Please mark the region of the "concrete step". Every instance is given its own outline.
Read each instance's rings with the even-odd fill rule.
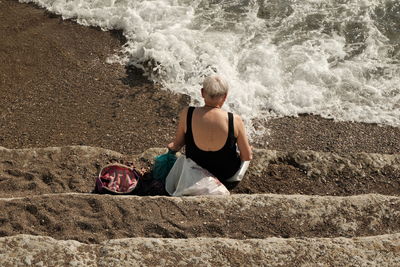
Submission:
[[[320,195],[352,195],[374,193],[389,195],[400,195],[400,154],[387,155],[383,154],[351,153],[342,154],[310,151],[302,151],[288,152],[257,149],[254,154],[254,159],[251,164],[245,178],[232,192],[245,194],[264,193],[293,194]],[[90,192],[94,187],[94,180],[102,166],[110,162],[134,163],[138,167],[150,167],[155,156],[164,153],[166,149],[156,148],[150,149],[138,155],[125,155],[105,149],[83,146],[72,146],[70,147],[59,147],[24,149],[12,149],[0,148],[0,195],[4,197],[35,195],[50,193],[77,192]]]
[[[44,235],[66,240],[71,239],[89,243],[96,243],[109,239],[132,237],[184,238],[203,237],[224,237],[237,239],[279,237],[350,237],[400,233],[400,197],[376,195],[363,195],[346,197],[289,195],[269,195],[265,194],[242,195],[238,194],[225,197],[188,197],[182,198],[158,197],[116,196],[85,194],[54,194],[22,198],[0,199],[0,236],[8,236],[23,234]]]
[[[85,146],[73,146],[69,147],[57,147],[22,149],[12,149],[0,148],[0,195],[4,197],[35,195],[50,193],[77,192],[82,192],[86,193],[92,191],[94,187],[94,180],[100,170],[100,168],[110,162],[126,162],[133,159],[113,151]]]
[[[266,193],[289,194],[328,195],[340,195],[344,196],[373,193],[388,195],[400,195],[400,153],[396,154],[356,153],[337,153],[308,151],[278,151],[259,149],[254,150],[254,159],[251,163],[245,179],[241,182],[239,186],[232,191],[234,193]]]
[[[0,238],[0,266],[22,266],[26,265],[43,266],[181,266],[320,266],[400,266],[400,234],[385,235],[356,238],[310,238],[292,239],[275,238],[239,240],[223,238],[156,239],[152,238],[129,238],[106,241],[99,244],[86,244],[75,241],[62,241],[47,237],[27,235],[21,235]]]

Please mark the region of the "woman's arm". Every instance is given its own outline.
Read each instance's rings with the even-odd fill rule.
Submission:
[[[245,129],[244,124],[240,116],[236,115],[235,116],[235,127],[237,130],[237,143],[240,153],[240,159],[243,161],[247,161],[252,160],[252,150],[250,145],[248,141],[247,134]]]
[[[179,117],[179,121],[178,124],[174,141],[168,144],[167,147],[172,150],[175,151],[179,151],[185,144],[186,121],[186,120],[188,108],[184,108],[180,113]]]

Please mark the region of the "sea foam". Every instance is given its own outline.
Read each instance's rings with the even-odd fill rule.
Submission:
[[[218,72],[227,78],[231,86],[226,108],[242,115],[254,135],[256,129],[251,125],[254,119],[264,119],[273,116],[295,116],[302,113],[309,113],[339,120],[368,122],[400,126],[400,5],[398,1],[372,0],[271,0],[267,1],[175,0],[24,0],[20,2],[33,2],[67,19],[74,19],[80,24],[100,27],[105,30],[120,29],[128,40],[119,53],[110,57],[108,61],[131,65],[143,69],[150,80],[160,83],[168,90],[191,95],[194,103],[201,103],[200,90],[203,77]]]

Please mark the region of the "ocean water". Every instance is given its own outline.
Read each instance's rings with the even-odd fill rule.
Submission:
[[[19,0],[23,2],[33,2],[67,19],[73,19],[82,25],[100,26],[103,30],[121,29],[128,41],[116,55],[110,55],[108,63],[128,64],[143,69],[150,80],[161,83],[165,89],[190,95],[195,103],[201,102],[200,89],[204,76],[217,73],[226,77],[231,86],[226,108],[243,116],[252,133],[257,134],[252,124],[253,119],[280,116],[293,116],[303,113],[311,113],[338,120],[385,124],[400,127],[400,0],[394,0],[184,0]]]

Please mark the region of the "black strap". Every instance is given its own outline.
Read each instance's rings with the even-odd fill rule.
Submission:
[[[234,126],[233,113],[229,112],[228,113],[228,135],[230,138],[234,138],[235,137],[234,134]]]
[[[192,133],[191,124],[192,126],[192,118],[193,112],[195,108],[195,107],[190,106],[188,109],[186,125],[186,132],[190,134]]]

